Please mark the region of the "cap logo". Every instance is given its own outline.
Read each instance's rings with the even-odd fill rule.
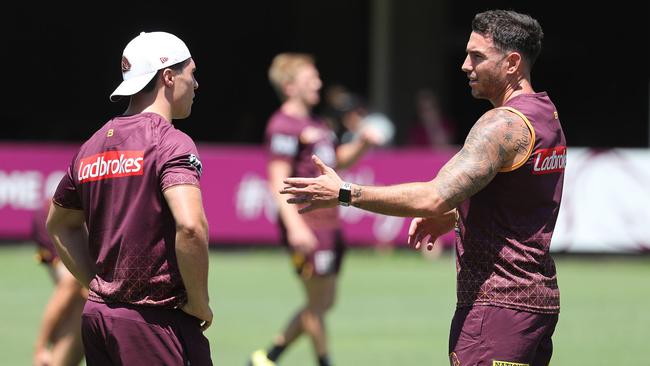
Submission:
[[[131,69],[131,65],[127,58],[124,56],[122,56],[121,63],[121,68],[122,72],[125,72],[130,70]]]
[[[163,64],[167,62],[168,61],[168,57],[160,57],[161,64],[162,62]]]

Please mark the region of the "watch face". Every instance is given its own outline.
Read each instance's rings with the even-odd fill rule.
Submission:
[[[339,195],[338,199],[340,204],[344,206],[349,206],[349,205],[351,201],[351,191],[350,186],[351,185],[347,184],[343,186],[345,187],[341,187],[339,191]]]

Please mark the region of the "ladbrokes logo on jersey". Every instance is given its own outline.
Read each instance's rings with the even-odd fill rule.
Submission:
[[[144,151],[109,151],[99,154],[82,158],[80,161],[78,171],[78,179],[80,183],[105,179],[129,176],[143,175],[144,171]]]
[[[534,159],[533,164],[533,174],[545,174],[564,171],[566,164],[566,146],[557,146],[557,147],[546,149],[539,149],[532,154]]]

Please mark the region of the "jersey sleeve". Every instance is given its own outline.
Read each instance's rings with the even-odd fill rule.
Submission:
[[[275,159],[292,160],[299,154],[300,137],[300,131],[298,130],[284,119],[276,115],[269,120],[265,135],[265,146],[270,156],[270,159]]]
[[[83,208],[82,202],[77,187],[74,177],[74,167],[76,163],[77,154],[59,183],[53,197],[53,202],[59,206],[64,208],[71,209],[82,210]]]
[[[159,181],[161,192],[175,185],[192,185],[200,187],[200,179],[202,172],[202,164],[199,157],[198,151],[192,139],[181,131],[175,130],[166,135],[159,146],[157,160],[157,169],[159,173],[160,181]]]

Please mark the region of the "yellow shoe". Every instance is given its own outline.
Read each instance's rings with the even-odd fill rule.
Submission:
[[[272,361],[267,358],[267,353],[263,350],[257,350],[251,355],[249,363],[249,366],[276,366],[275,362]]]

